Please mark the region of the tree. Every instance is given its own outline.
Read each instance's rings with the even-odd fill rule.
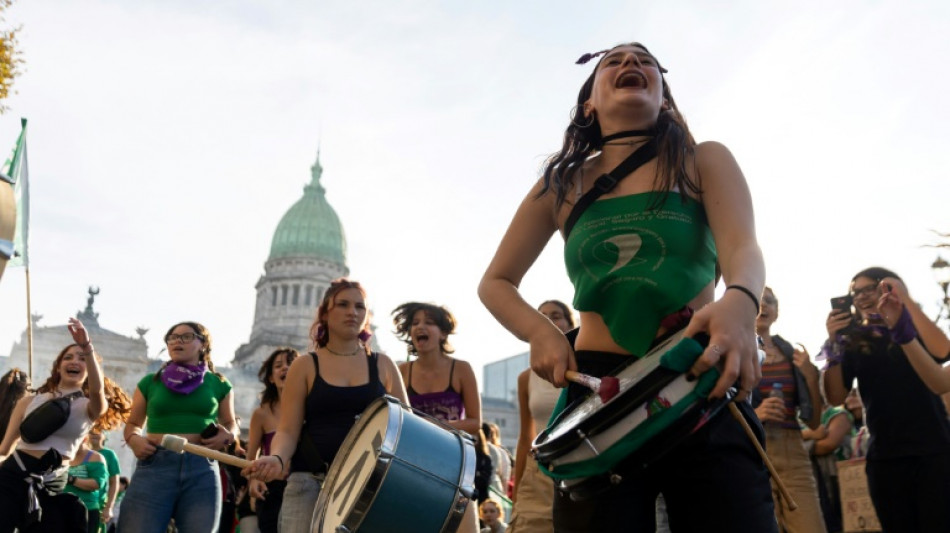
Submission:
[[[19,28],[0,29],[0,102],[4,101],[9,95],[14,81],[21,73],[20,68],[23,63],[18,46],[17,35]],[[5,12],[12,4],[14,0],[0,0],[0,22],[5,22]],[[0,103],[0,113],[7,110],[6,106]]]

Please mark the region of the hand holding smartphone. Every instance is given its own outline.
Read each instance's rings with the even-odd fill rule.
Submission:
[[[830,300],[832,309],[838,312],[843,313],[851,314],[851,308],[853,304],[852,296],[848,295],[843,296],[833,297]]]

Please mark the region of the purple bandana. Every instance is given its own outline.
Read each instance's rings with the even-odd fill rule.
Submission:
[[[202,362],[197,365],[183,364],[171,362],[161,371],[161,377],[162,381],[168,389],[180,394],[186,395],[192,392],[202,384],[204,376],[207,370],[206,364]]]

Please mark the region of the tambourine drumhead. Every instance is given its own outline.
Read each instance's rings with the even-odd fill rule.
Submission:
[[[382,408],[370,413],[366,420],[361,420],[362,426],[358,436],[349,448],[337,474],[333,486],[324,486],[327,493],[326,507],[323,516],[323,531],[334,531],[350,516],[360,496],[366,488],[367,482],[377,465],[377,457],[387,431],[390,413],[388,409]]]

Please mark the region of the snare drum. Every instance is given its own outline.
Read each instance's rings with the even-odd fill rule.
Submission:
[[[698,339],[686,337],[681,330],[662,342],[642,358],[632,358],[614,374],[619,380],[619,393],[605,404],[597,394],[590,394],[575,402],[559,415],[534,441],[532,450],[542,470],[556,481],[559,489],[568,491],[576,499],[582,499],[606,482],[618,483],[620,478],[610,470],[622,461],[636,461],[646,466],[667,452],[677,443],[703,426],[733,395],[714,401],[705,400],[721,374],[714,367],[694,381],[687,381],[685,374],[702,353],[709,337]]]
[[[383,396],[369,405],[349,432],[330,468],[316,504],[312,526],[312,532],[392,532],[456,532],[469,503],[474,505],[475,452],[471,438],[422,413],[415,411],[389,396]]]

